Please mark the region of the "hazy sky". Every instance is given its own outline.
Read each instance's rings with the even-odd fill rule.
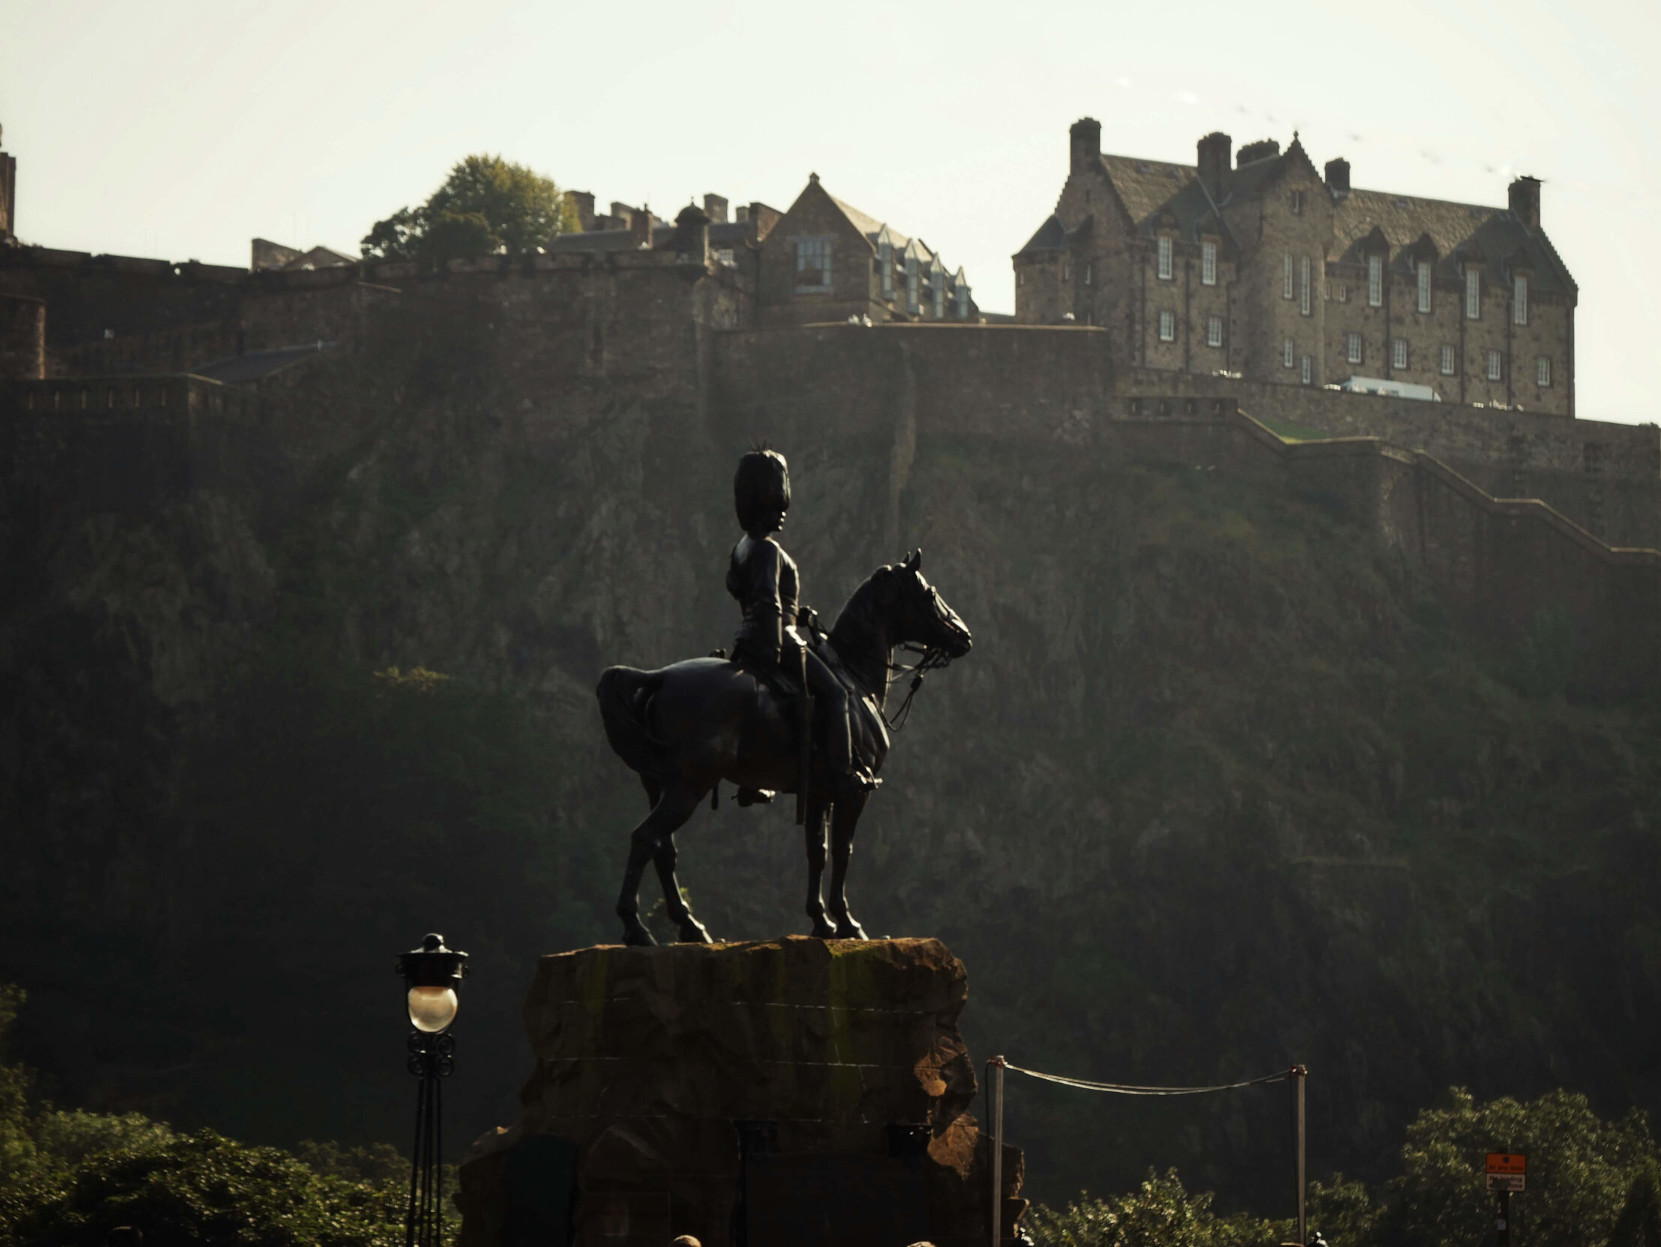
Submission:
[[[984,2],[809,5],[614,3],[238,3],[234,0],[0,0],[0,126],[18,165],[18,228],[25,241],[72,249],[246,265],[251,236],[352,252],[375,218],[425,198],[463,154],[495,151],[608,201],[647,202],[665,217],[706,191],[787,208],[813,170],[833,193],[962,263],[984,309],[1013,310],[1010,258],[1051,210],[1065,173],[1067,125],[1086,113],[1101,120],[1106,151],[1192,163],[1198,136],[1221,128],[1241,142],[1300,131],[1314,161],[1347,156],[1357,186],[1499,206],[1516,172],[1544,178],[1543,222],[1580,285],[1577,340],[1580,415],[1626,421],[1661,420],[1650,371],[1661,322],[1657,307],[1661,4],[1639,2],[1314,4],[1290,2],[1145,4]]]

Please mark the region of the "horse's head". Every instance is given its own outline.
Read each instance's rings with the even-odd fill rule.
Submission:
[[[894,608],[892,641],[896,644],[918,645],[928,650],[938,650],[948,659],[962,658],[972,647],[971,633],[962,620],[921,573],[921,551],[920,547],[899,564],[889,566],[878,574],[889,578]]]

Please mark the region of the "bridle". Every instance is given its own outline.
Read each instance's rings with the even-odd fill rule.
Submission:
[[[890,732],[897,732],[906,724],[914,698],[922,686],[927,672],[945,669],[952,660],[942,647],[921,647],[905,643],[895,648],[917,656],[917,661],[911,665],[897,664],[890,660],[887,664],[888,675],[887,682],[889,688],[907,675],[911,675],[910,687],[898,711],[891,719],[885,710],[881,713]]]

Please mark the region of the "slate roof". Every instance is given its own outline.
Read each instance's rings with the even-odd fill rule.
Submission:
[[[1021,255],[1040,251],[1065,250],[1069,242],[1069,233],[1058,215],[1052,214],[1016,254]]]
[[[854,227],[876,248],[884,231],[896,254],[904,254],[907,248],[913,244],[917,247],[921,263],[927,264],[938,259],[938,255],[920,239],[907,236],[834,196],[828,196]]]
[[[564,233],[556,235],[544,245],[548,252],[604,252],[635,249],[639,244],[630,230],[621,229]],[[710,245],[713,250],[739,249],[753,239],[751,222],[713,223],[710,227]],[[674,224],[654,224],[652,235],[652,249],[667,249],[675,233]]]
[[[1437,252],[1436,271],[1441,278],[1454,279],[1461,254],[1476,252],[1487,264],[1489,273],[1502,273],[1513,260],[1523,258],[1533,265],[1532,287],[1538,291],[1561,293],[1576,291],[1575,282],[1542,230],[1530,230],[1509,209],[1459,203],[1356,189],[1337,203],[1334,221],[1334,240],[1331,258],[1358,263],[1365,261],[1363,243],[1376,227],[1390,245],[1389,264],[1411,264],[1410,249],[1426,236]]]

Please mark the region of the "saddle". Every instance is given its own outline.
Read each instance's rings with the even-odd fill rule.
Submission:
[[[872,698],[863,691],[842,662],[827,634],[819,625],[817,613],[810,607],[801,607],[795,625],[785,628],[787,652],[783,663],[756,663],[749,673],[788,707],[797,707],[807,694],[802,675],[790,660],[791,644],[811,650],[830,670],[848,693],[850,728],[855,762],[874,772],[889,748],[890,740],[880,709]],[[739,788],[735,798],[741,807],[772,802],[773,790]],[[810,732],[811,746],[816,752],[824,749],[825,720],[821,713],[813,713]],[[710,656],[725,659],[729,658],[726,649],[716,649]]]

